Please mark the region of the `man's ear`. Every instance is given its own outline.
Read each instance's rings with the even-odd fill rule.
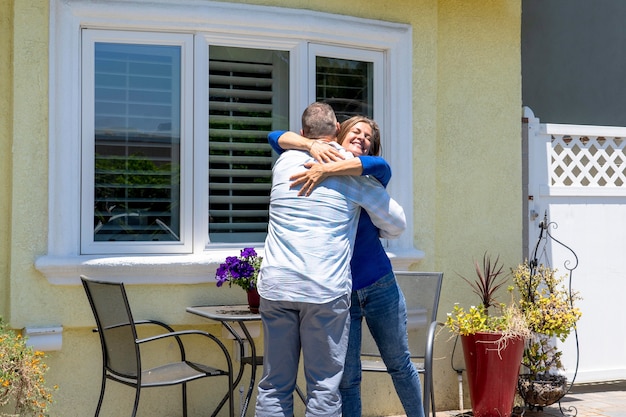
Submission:
[[[300,129],[299,133],[300,131],[300,136],[303,136],[304,138],[304,134],[303,129]]]

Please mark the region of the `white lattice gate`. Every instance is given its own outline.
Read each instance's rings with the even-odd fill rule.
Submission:
[[[526,208],[528,215],[525,223],[528,237],[526,254],[531,253],[539,232],[539,222],[547,215],[548,221],[558,225],[551,233],[576,253],[579,263],[573,274],[572,286],[584,298],[578,303],[584,313],[578,326],[579,360],[577,382],[586,382],[626,378],[626,275],[626,128],[592,126],[541,124],[529,109],[525,109],[523,134],[528,160],[524,188],[527,193]],[[570,379],[576,367],[576,340],[571,336],[563,345],[563,361]],[[548,260],[561,272],[566,272],[563,263],[572,259],[567,250],[556,244],[548,250]]]

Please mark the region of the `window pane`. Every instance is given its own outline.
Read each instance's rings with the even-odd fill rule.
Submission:
[[[364,115],[373,118],[373,63],[359,61],[317,56],[316,61],[316,100],[329,103],[333,108],[340,122],[345,120],[355,115]]]
[[[267,231],[271,170],[275,157],[267,141],[267,135],[271,130],[288,129],[289,96],[288,79],[289,73],[288,52],[215,46],[209,48],[209,238],[211,242],[264,242]]]
[[[95,174],[94,241],[178,241],[180,234],[180,171],[181,47],[177,46],[101,43],[95,43]]]

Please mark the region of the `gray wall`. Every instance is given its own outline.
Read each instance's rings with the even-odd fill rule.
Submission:
[[[626,0],[522,0],[522,93],[523,105],[531,108],[536,116],[544,123],[557,123],[626,126]]]

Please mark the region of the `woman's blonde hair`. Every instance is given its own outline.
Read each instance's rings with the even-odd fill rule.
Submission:
[[[343,146],[343,143],[348,133],[356,124],[362,122],[367,124],[371,127],[372,135],[370,138],[370,147],[368,155],[379,156],[381,149],[380,131],[377,123],[373,120],[365,116],[358,115],[350,118],[341,123],[341,127],[337,139],[338,143]]]

